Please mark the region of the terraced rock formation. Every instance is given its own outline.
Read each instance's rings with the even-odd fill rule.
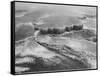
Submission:
[[[78,40],[69,38],[61,37],[55,37],[45,36],[44,38],[40,37],[36,39],[34,37],[30,37],[19,41],[16,41],[15,55],[16,61],[15,60],[16,69],[15,67],[16,73],[33,72],[35,72],[40,71],[38,72],[45,71],[51,71],[55,70],[53,71],[66,70],[72,70],[77,69],[75,70],[84,69],[91,69],[96,68],[96,45],[95,43],[84,40]],[[46,40],[46,38],[48,39],[49,37],[49,40]],[[87,46],[88,45],[90,46]]]

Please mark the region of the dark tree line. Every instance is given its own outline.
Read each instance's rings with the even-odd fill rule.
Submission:
[[[76,30],[82,30],[83,29],[83,25],[75,25],[71,26],[67,26],[63,29],[55,28],[50,28],[46,29],[38,28],[35,27],[34,29],[36,30],[40,30],[40,33],[43,34],[60,34],[65,32],[69,32],[74,30],[78,31]]]
[[[51,28],[53,29],[49,28],[46,30],[40,29],[40,33],[45,34],[60,34],[64,32],[64,30],[56,28]]]
[[[82,30],[83,29],[83,25],[73,25],[73,30]]]
[[[71,26],[68,27],[67,25],[65,28],[66,29],[64,30],[69,32],[74,30],[78,31],[76,30],[82,30],[83,29],[83,25],[75,25]]]

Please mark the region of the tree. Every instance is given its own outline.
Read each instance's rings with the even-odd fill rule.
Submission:
[[[47,31],[48,34],[52,34],[52,32],[53,34],[52,29],[48,28]]]
[[[40,29],[40,33],[43,34],[47,34],[47,31],[43,29]]]
[[[39,28],[37,27],[35,27],[34,30],[39,30]]]
[[[82,30],[83,29],[83,25],[73,25],[73,30]]]
[[[73,30],[73,27],[71,26],[68,27],[67,25],[65,28],[65,31],[69,31],[68,32]]]

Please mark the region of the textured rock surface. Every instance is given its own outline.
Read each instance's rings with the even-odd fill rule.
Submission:
[[[80,40],[68,38],[62,37],[55,37],[45,36],[44,38],[40,37],[38,38],[40,39],[34,39],[34,37],[31,37],[20,41],[16,41],[16,46],[15,50],[16,62],[15,60],[16,66],[16,73],[27,72],[45,71],[60,70],[64,70],[81,69],[91,69],[96,68],[96,45],[95,43],[84,40]],[[50,40],[45,40],[48,39]],[[20,68],[22,69],[19,69]]]

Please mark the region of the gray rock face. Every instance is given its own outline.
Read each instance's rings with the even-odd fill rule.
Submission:
[[[16,47],[15,51],[16,61],[16,73],[29,72],[44,71],[61,70],[67,70],[78,69],[76,70],[81,69],[89,69],[87,68],[91,69],[96,68],[96,60],[95,51],[93,51],[91,49],[96,47],[92,47],[95,46],[95,44],[88,42],[86,43],[86,41],[76,41],[72,39],[67,39],[63,37],[56,38],[55,36],[53,39],[53,37],[48,40],[47,41],[45,36],[42,40],[42,37],[40,42],[39,40],[41,39],[34,39],[34,37],[29,37],[31,38],[28,38],[18,42],[16,42]],[[77,46],[81,44],[84,45],[85,45],[88,43],[92,48],[90,49],[88,47],[82,47],[80,46],[81,47]],[[19,69],[20,67],[20,71]]]

